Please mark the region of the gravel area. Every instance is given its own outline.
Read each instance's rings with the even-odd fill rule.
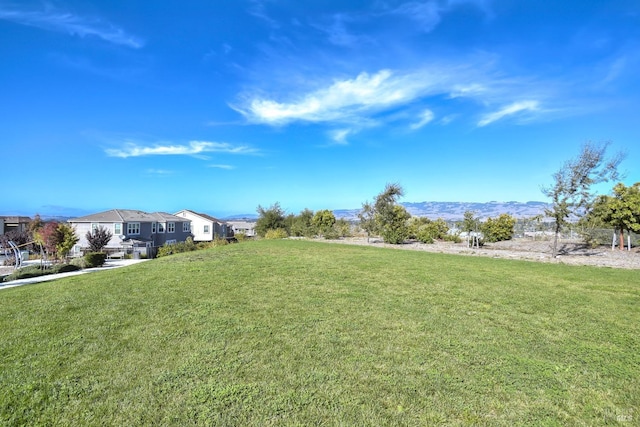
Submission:
[[[640,248],[634,248],[630,251],[611,250],[611,247],[588,248],[583,243],[574,241],[562,241],[558,243],[559,255],[555,258],[551,257],[553,241],[533,241],[529,239],[516,239],[508,241],[487,244],[480,248],[468,248],[466,243],[437,242],[433,244],[409,243],[398,245],[385,244],[380,240],[372,237],[368,243],[366,238],[354,237],[338,240],[324,240],[327,242],[344,244],[367,245],[379,247],[385,247],[403,250],[417,250],[440,253],[456,254],[470,256],[484,256],[498,258],[526,260],[553,263],[632,269],[640,269]]]

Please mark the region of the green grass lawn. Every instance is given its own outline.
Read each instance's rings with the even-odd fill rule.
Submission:
[[[371,425],[635,425],[640,421],[640,275],[639,271],[571,266],[298,241],[257,241],[171,256],[123,268],[0,291],[0,425],[341,425],[348,426]]]

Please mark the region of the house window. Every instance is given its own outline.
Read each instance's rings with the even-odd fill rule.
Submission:
[[[151,233],[154,234],[157,232],[157,224],[156,222],[152,222],[151,227]]]
[[[164,233],[165,231],[165,227],[163,223],[157,223],[157,232],[160,233]]]
[[[130,235],[139,235],[140,233],[140,223],[138,222],[135,222],[131,223],[127,223],[127,234]]]
[[[176,244],[177,242],[177,240],[175,239],[170,239],[166,241],[166,244]]]
[[[115,236],[119,236],[122,235],[122,224],[120,223],[115,223],[114,226],[114,234]]]
[[[99,228],[99,224],[97,223],[91,223],[91,231],[92,233]]]
[[[210,230],[209,225],[204,225],[204,234],[209,234],[210,232]]]
[[[190,223],[188,222],[183,222],[183,232],[189,232],[190,230]]]
[[[167,233],[175,233],[175,223],[173,222],[168,222],[167,225]]]

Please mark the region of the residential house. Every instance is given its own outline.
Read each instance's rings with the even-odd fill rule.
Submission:
[[[243,234],[248,237],[255,237],[256,235],[255,227],[256,223],[247,221],[229,221],[228,223],[232,228],[235,234]]]
[[[203,213],[200,213],[185,209],[176,213],[174,215],[191,221],[191,231],[194,237],[194,241],[198,242],[207,241],[212,241],[216,239],[228,239],[233,237],[233,231],[229,225],[224,221]]]
[[[151,257],[155,256],[155,248],[170,243],[182,242],[192,235],[190,220],[162,212],[148,213],[136,210],[115,209],[68,220],[75,228],[79,241],[74,248],[73,253],[79,254],[86,250],[89,246],[86,236],[88,232],[103,226],[114,235],[105,248],[107,252],[124,252],[136,254],[143,254]]]
[[[27,230],[29,223],[33,220],[29,217],[23,216],[0,216],[0,235],[8,233],[12,231],[17,231],[19,232]]]

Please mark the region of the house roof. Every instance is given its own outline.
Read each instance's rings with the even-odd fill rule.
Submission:
[[[198,216],[206,220],[219,223],[220,224],[226,224],[226,222],[204,213],[199,213],[191,210],[185,209],[184,210],[177,212],[176,215],[182,212],[185,212],[195,216]]]
[[[33,220],[29,217],[25,216],[0,216],[0,220],[3,220],[5,224],[6,223],[27,223],[32,221]]]
[[[111,223],[116,222],[149,222],[184,221],[184,218],[179,217],[163,212],[149,213],[137,210],[117,209],[110,210],[81,217],[71,219],[68,221],[72,223],[93,222],[107,222]]]

